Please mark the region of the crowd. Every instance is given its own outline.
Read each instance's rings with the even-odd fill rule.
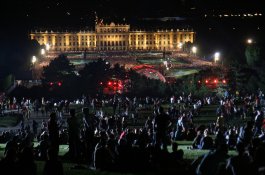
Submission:
[[[35,111],[42,110],[41,115],[48,116],[48,120],[42,120],[40,130],[36,130],[37,123],[33,126],[26,125],[15,131],[5,131],[0,136],[1,143],[6,143],[4,158],[0,161],[0,170],[9,167],[17,167],[6,172],[13,174],[18,170],[27,174],[36,174],[36,165],[35,160],[45,160],[44,174],[54,174],[56,169],[56,174],[63,174],[62,161],[58,159],[59,145],[64,144],[69,144],[69,151],[63,158],[79,165],[84,164],[93,169],[107,171],[130,172],[148,172],[168,174],[196,174],[200,175],[225,174],[260,174],[265,173],[265,148],[264,115],[263,108],[265,95],[259,90],[257,94],[231,95],[226,94],[222,97],[213,96],[201,98],[196,98],[189,94],[183,94],[169,98],[137,97],[131,98],[118,95],[103,99],[98,97],[92,98],[85,96],[73,103],[83,105],[81,113],[70,107],[71,102],[64,100],[60,101],[34,100],[18,100],[14,98],[0,101],[2,112],[17,105],[16,110],[20,110],[25,106]],[[199,116],[202,106],[218,104],[216,112],[216,122],[205,125],[198,125],[194,122],[194,118]],[[187,140],[192,141],[192,145],[187,148],[191,151],[198,149],[205,149],[210,151],[191,162],[184,159],[184,151],[178,148],[177,140]],[[133,120],[135,124],[140,121],[139,110],[147,110],[153,111],[140,126],[128,125],[128,120]],[[228,155],[228,150],[236,150],[238,154],[234,156]],[[104,112],[104,107],[111,107],[113,111],[108,113]],[[33,146],[34,139],[38,141],[38,147]],[[235,120],[241,121],[237,124],[230,123]],[[26,119],[31,117],[27,114],[23,114]],[[163,104],[169,104],[167,109]],[[70,114],[66,118],[65,114]]]

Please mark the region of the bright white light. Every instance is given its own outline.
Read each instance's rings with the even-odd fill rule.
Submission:
[[[50,46],[47,42],[46,46],[46,50],[49,51],[50,47]]]
[[[184,44],[180,43],[178,44],[178,48],[180,48],[181,49],[183,45]]]
[[[247,43],[250,44],[254,43],[253,42],[253,40],[251,39],[247,39]]]
[[[45,50],[43,49],[41,49],[41,55],[44,55],[45,54]]]
[[[214,61],[217,62],[220,58],[220,53],[218,52],[217,51],[214,55]]]
[[[192,51],[195,55],[197,51],[197,47],[193,46],[192,49]]]
[[[37,60],[36,56],[33,56],[32,59],[32,63],[34,64]]]

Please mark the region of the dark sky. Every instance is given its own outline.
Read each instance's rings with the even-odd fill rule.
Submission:
[[[124,18],[126,20],[137,19],[143,17],[155,17],[172,16],[187,15],[192,13],[192,9],[199,13],[204,13],[212,9],[219,10],[227,10],[238,11],[247,9],[252,10],[261,10],[264,8],[261,4],[262,0],[246,0],[242,1],[228,0],[149,0],[63,0],[6,0],[1,3],[1,15],[2,23],[6,24],[6,27],[21,26],[29,27],[36,26],[72,26],[92,25],[94,18],[94,12],[96,11],[99,16],[104,18],[107,20],[120,20]]]

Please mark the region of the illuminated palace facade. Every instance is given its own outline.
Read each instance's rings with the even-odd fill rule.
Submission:
[[[189,42],[193,43],[195,38],[195,33],[191,30],[181,30],[177,29],[165,30],[147,31],[143,30],[130,30],[130,25],[117,25],[113,23],[108,25],[106,24],[96,24],[94,31],[63,32],[45,31],[35,31],[30,33],[30,38],[37,40],[40,45],[49,45],[51,51],[93,51],[97,50],[101,51],[106,50],[110,51],[113,50],[127,50],[125,51],[134,50],[176,50],[180,49],[182,44]]]

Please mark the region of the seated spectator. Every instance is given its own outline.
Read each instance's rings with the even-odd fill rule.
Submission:
[[[235,148],[237,141],[237,135],[234,129],[229,129],[226,134],[225,139],[226,137],[226,142],[230,150],[231,149],[235,149]]]
[[[47,153],[49,146],[49,141],[48,137],[49,138],[47,133],[46,132],[43,136],[43,138],[40,142],[39,146],[37,148],[38,154],[38,158],[39,156],[40,160],[47,160]]]
[[[202,132],[203,131],[199,130],[197,131],[197,135],[194,139],[192,144],[192,148],[194,149],[198,149],[202,138],[203,136]]]
[[[224,134],[222,130],[218,130],[215,140],[215,147],[218,147],[218,145],[225,144],[226,144],[226,140]]]
[[[213,140],[208,134],[208,130],[206,129],[205,128],[204,133],[203,137],[202,137],[200,142],[199,149],[212,149],[213,147]]]
[[[4,154],[6,154],[9,149],[12,149],[16,151],[17,153],[18,149],[18,143],[19,145],[18,140],[19,139],[17,135],[15,136],[10,140],[8,141],[6,145]]]

